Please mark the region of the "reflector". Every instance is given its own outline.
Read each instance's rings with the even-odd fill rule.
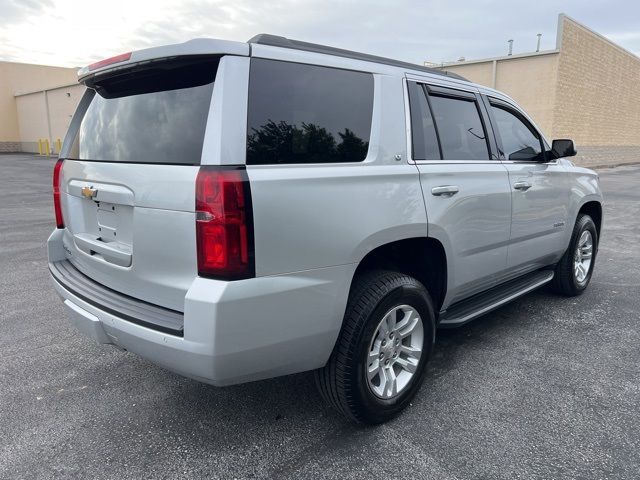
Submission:
[[[61,195],[60,191],[61,173],[64,161],[63,159],[59,159],[56,163],[54,167],[53,176],[53,190],[54,208],[57,228],[64,228],[64,222],[61,205]]]

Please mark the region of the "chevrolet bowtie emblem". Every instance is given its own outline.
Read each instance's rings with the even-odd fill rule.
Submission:
[[[81,192],[83,196],[90,199],[91,198],[95,197],[97,194],[98,190],[87,186],[86,186],[82,188]]]

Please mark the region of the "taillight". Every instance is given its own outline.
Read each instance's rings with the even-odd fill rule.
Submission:
[[[251,197],[248,178],[243,167],[213,167],[205,166],[200,168],[196,181],[196,233],[198,272],[200,276],[230,280],[254,277],[254,258]]]
[[[56,163],[54,167],[53,176],[53,192],[54,208],[57,228],[61,229],[64,228],[64,221],[62,212],[61,201],[61,197],[60,186],[62,169],[64,160],[60,158]]]

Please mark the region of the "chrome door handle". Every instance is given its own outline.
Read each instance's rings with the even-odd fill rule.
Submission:
[[[515,183],[514,184],[514,189],[519,190],[525,191],[529,189],[532,185],[528,182],[524,181],[520,181]]]
[[[440,186],[432,188],[431,193],[435,196],[450,196],[454,195],[459,192],[459,190],[458,186],[451,185],[447,185],[445,186]]]

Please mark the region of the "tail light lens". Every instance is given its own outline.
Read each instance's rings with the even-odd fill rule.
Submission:
[[[211,167],[205,166],[200,168],[196,181],[196,231],[198,270],[199,276],[229,280],[253,277],[255,273],[254,262],[252,212],[249,180],[243,167]]]
[[[64,228],[64,221],[62,212],[61,201],[61,197],[60,186],[62,170],[64,159],[59,159],[56,163],[54,168],[53,175],[53,192],[54,208],[57,228],[61,229]]]

